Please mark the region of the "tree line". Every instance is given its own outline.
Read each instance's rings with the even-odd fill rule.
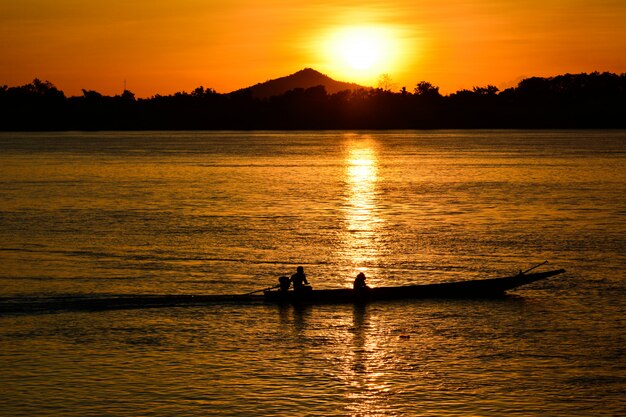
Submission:
[[[291,90],[277,96],[262,99],[255,98],[248,89],[223,95],[210,88],[199,87],[191,92],[181,92],[165,96],[158,95],[148,98],[137,98],[128,90],[119,95],[107,96],[92,90],[83,90],[82,96],[67,97],[50,82],[35,79],[32,83],[17,87],[0,86],[0,130],[8,131],[67,130],[169,130],[358,129],[539,128],[626,128],[626,74],[602,73],[596,72],[545,77],[524,78],[516,87],[501,91],[495,86],[476,87],[446,95],[440,94],[439,88],[423,80],[411,90],[392,91],[386,88],[357,89],[328,94],[323,86]]]

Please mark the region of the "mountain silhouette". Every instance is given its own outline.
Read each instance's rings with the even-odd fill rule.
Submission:
[[[289,76],[265,82],[234,93],[221,94],[210,88],[198,87],[190,93],[180,92],[166,96],[156,95],[150,98],[137,98],[129,91],[113,96],[107,96],[92,90],[83,90],[83,95],[68,97],[50,82],[36,79],[30,84],[12,87],[0,84],[0,131],[111,130],[234,130],[425,129],[626,129],[626,74],[600,73],[565,74],[547,78],[537,77],[525,78],[516,86],[500,91],[493,85],[461,90],[446,96],[439,93],[439,88],[426,81],[419,81],[413,91],[403,89],[397,92],[336,81],[314,70],[307,68]]]
[[[333,94],[341,91],[367,88],[354,83],[343,82],[337,81],[311,68],[306,68],[291,75],[271,80],[249,87],[235,91],[230,94],[235,94],[245,92],[256,98],[267,98],[281,95],[288,91],[299,88],[305,89],[319,86],[323,86],[328,94]]]

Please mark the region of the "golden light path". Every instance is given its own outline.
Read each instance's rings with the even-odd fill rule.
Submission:
[[[346,266],[355,274],[349,278],[353,280],[357,272],[364,272],[367,277],[368,285],[375,287],[382,284],[378,266],[380,257],[384,256],[381,246],[385,223],[381,215],[381,202],[379,198],[379,185],[381,181],[381,164],[380,147],[377,141],[368,135],[348,134],[345,138],[345,151],[344,164],[346,189],[344,246],[346,261],[352,263]],[[345,324],[350,327],[350,336],[343,340],[341,351],[336,353],[331,360],[336,361],[339,356],[342,372],[336,376],[346,385],[347,412],[351,415],[365,416],[386,415],[393,407],[393,395],[394,383],[389,372],[395,360],[390,351],[396,348],[398,340],[395,336],[389,337],[392,331],[387,320],[379,316],[378,312],[367,305],[357,305],[353,307],[352,317],[344,317]],[[350,280],[345,286],[353,285]]]
[[[377,215],[377,205],[376,186],[378,179],[378,159],[375,141],[367,137],[348,138],[346,145],[345,168],[345,176],[348,189],[346,194],[347,198],[345,209],[345,226],[344,241],[347,261],[352,264],[346,266],[353,271],[358,271],[367,273],[379,256],[376,239],[382,221]],[[374,280],[368,279],[369,284],[373,284]]]

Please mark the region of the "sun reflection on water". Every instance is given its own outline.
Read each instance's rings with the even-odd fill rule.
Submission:
[[[347,396],[349,403],[347,407],[352,415],[366,416],[385,415],[389,408],[388,400],[391,388],[387,373],[385,371],[385,365],[388,360],[386,350],[379,343],[382,339],[373,335],[379,335],[384,332],[379,327],[381,322],[363,305],[355,305],[353,311],[352,343],[348,345],[348,350],[346,357],[345,382],[350,388]]]
[[[378,180],[379,165],[377,151],[376,142],[367,137],[349,138],[346,144],[345,171],[345,180],[347,187],[345,209],[345,220],[344,247],[347,266],[356,275],[357,271],[367,271],[373,268],[378,255],[376,236],[380,228],[381,219],[377,215],[377,203],[376,187]]]

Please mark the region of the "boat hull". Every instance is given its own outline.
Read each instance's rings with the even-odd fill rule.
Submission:
[[[260,294],[251,293],[242,295],[195,295],[189,294],[173,295],[136,295],[77,297],[64,297],[37,299],[0,299],[0,314],[13,313],[46,312],[74,310],[93,311],[120,309],[155,308],[170,307],[199,306],[217,304],[291,303],[296,304],[347,303],[362,303],[385,300],[436,298],[484,298],[500,296],[509,290],[565,272],[561,269],[546,272],[491,279],[435,284],[372,288],[366,291],[356,292],[351,289],[339,289],[313,290],[306,293],[271,291]]]
[[[388,300],[436,298],[486,298],[502,296],[507,291],[566,272],[562,269],[530,274],[524,274],[508,277],[433,284],[370,288],[363,291],[356,291],[349,289],[314,290],[305,292],[285,291],[265,291],[264,296],[265,302],[278,303],[333,303],[356,302],[367,302]]]

